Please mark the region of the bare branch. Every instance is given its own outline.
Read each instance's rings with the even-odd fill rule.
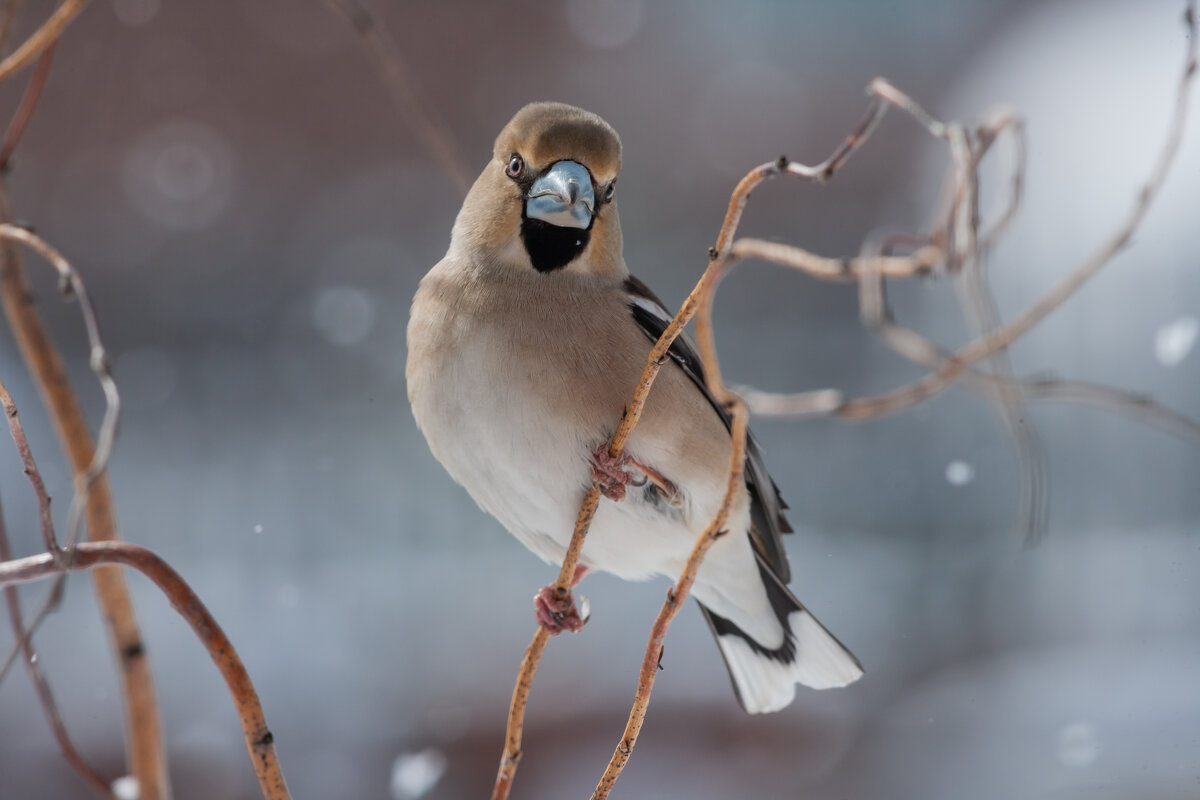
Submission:
[[[85,7],[87,0],[64,0],[40,28],[36,31],[7,57],[0,61],[0,82],[4,81],[33,62],[41,53],[57,41],[66,28]]]
[[[58,41],[50,43],[39,58],[34,74],[17,110],[14,115],[0,147],[0,175],[8,170],[13,153],[31,119],[43,92]]]
[[[423,101],[413,81],[411,71],[405,62],[397,43],[360,0],[325,0],[328,4],[341,14],[354,29],[366,53],[373,63],[395,106],[412,132],[420,138],[428,150],[440,164],[460,192],[465,195],[472,183],[472,178],[457,151],[447,127],[435,114],[429,105]]]
[[[6,386],[0,381],[0,404],[3,408],[9,428],[23,466],[23,471],[30,481],[38,503],[43,542],[47,551],[53,554],[60,551],[57,543],[51,509],[51,500],[37,466],[20,420],[17,408]],[[0,559],[7,560],[7,556]]]
[[[1105,266],[1127,244],[1162,188],[1178,150],[1187,113],[1190,90],[1197,68],[1197,34],[1194,2],[1189,1],[1184,19],[1187,30],[1187,49],[1167,136],[1149,176],[1130,211],[1114,233],[1070,273],[1017,318],[986,336],[977,339],[961,349],[932,375],[916,383],[890,394],[892,406],[902,407],[917,402],[942,390],[969,366],[1008,346],[1025,334],[1056,309]]]
[[[1187,441],[1200,447],[1200,423],[1168,408],[1144,395],[1119,390],[1106,386],[1083,382],[1042,378],[1024,382],[1021,387],[1026,396],[1031,399],[1073,403],[1087,405],[1129,416]]]
[[[0,3],[0,53],[7,49],[8,41],[14,24],[19,14],[21,6],[21,0],[3,0]]]
[[[654,622],[639,676],[637,692],[624,732],[592,796],[592,800],[602,800],[607,797],[631,756],[647,712],[651,692],[660,667],[664,650],[663,643],[668,627],[689,594],[707,552],[718,539],[727,533],[724,527],[744,480],[748,411],[741,401],[726,393],[731,419],[731,455],[725,492],[717,512],[697,541],[677,582],[667,593],[667,599]],[[697,316],[697,330],[710,324],[711,304],[705,304]]]
[[[8,609],[10,625],[21,650],[30,679],[33,684],[47,722],[65,760],[96,793],[109,800],[116,800],[107,781],[78,752],[67,731],[48,681],[42,672],[39,660],[31,639],[23,627],[20,599],[16,585],[3,587]],[[0,562],[10,561],[13,557],[2,512],[0,510]],[[10,419],[16,419],[15,408],[9,413]]]
[[[102,340],[94,307],[81,278],[61,254],[33,232],[9,223],[0,223],[0,238],[23,243],[36,251],[52,265],[58,274],[60,290],[66,298],[73,298],[78,302],[85,325],[90,351],[89,365],[100,384],[106,400],[105,412],[99,430],[96,446],[82,473],[76,475],[76,491],[71,504],[66,531],[66,547],[70,547],[77,539],[89,490],[105,471],[115,440],[120,411],[120,401],[118,389],[112,377],[107,351]]]
[[[549,640],[549,633],[543,628],[539,626],[522,660],[510,705],[505,744],[492,795],[492,800],[504,800],[508,797],[522,753],[523,724],[526,705],[541,656]]]
[[[522,752],[523,723],[528,696],[543,652],[550,636],[544,628],[539,627],[526,651],[520,667],[511,702],[506,729],[505,747],[503,751],[492,795],[493,800],[505,800],[508,796]],[[563,597],[569,596],[575,569],[580,557],[585,537],[596,512],[601,494],[599,487],[593,483],[586,494],[576,521],[574,533],[554,587],[555,592]]]
[[[134,568],[151,580],[163,593],[176,611],[191,627],[204,646],[225,680],[237,709],[246,745],[265,800],[289,800],[290,796],[274,749],[274,737],[267,725],[258,696],[251,679],[232,643],[198,596],[172,567],[150,550],[127,542],[83,542],[76,547],[69,570],[86,570],[105,565],[121,565]],[[0,588],[43,579],[62,573],[64,568],[47,553],[0,563]]]
[[[944,261],[944,251],[932,245],[926,245],[907,256],[873,255],[850,259],[822,256],[790,244],[751,238],[737,239],[730,249],[730,256],[741,259],[756,259],[793,268],[820,280],[834,282],[853,282],[872,272],[887,277],[903,278],[926,276]]]
[[[88,536],[94,541],[118,539],[111,496],[104,470],[114,440],[119,412],[119,397],[109,369],[94,312],[81,279],[60,254],[34,234],[11,224],[7,193],[0,184],[0,282],[3,304],[14,336],[42,396],[74,472],[75,491],[68,516],[65,553],[48,552],[47,556],[59,562],[68,562],[75,556],[71,550],[86,512]],[[138,780],[141,800],[169,800],[171,794],[156,694],[149,663],[124,578],[118,569],[101,568],[92,574],[98,598],[109,629],[123,691],[129,770]],[[13,242],[20,242],[36,250],[54,266],[60,277],[60,289],[79,300],[89,341],[91,366],[99,380],[107,402],[96,445],[60,357],[37,312],[32,291]],[[63,583],[60,577],[30,624],[27,635],[32,633],[59,599]]]

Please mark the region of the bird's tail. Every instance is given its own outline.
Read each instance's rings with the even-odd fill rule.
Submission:
[[[759,567],[772,609],[785,632],[784,643],[775,649],[766,648],[729,620],[716,614],[702,604],[700,606],[715,636],[732,680],[739,703],[748,714],[779,711],[793,701],[796,683],[816,689],[842,687],[855,681],[864,674],[861,664],[786,588],[767,565],[760,560]]]

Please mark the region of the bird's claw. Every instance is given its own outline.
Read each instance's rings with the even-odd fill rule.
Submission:
[[[640,486],[646,482],[646,478],[626,468],[631,462],[630,457],[623,453],[615,458],[609,454],[608,443],[602,443],[592,455],[590,460],[591,476],[605,497],[615,501],[625,500],[627,485]]]
[[[589,617],[586,600],[580,600],[584,607],[582,615],[576,605],[573,594],[568,592],[565,597],[560,597],[554,586],[550,585],[540,590],[534,598],[535,613],[539,626],[553,636],[565,631],[580,632]]]

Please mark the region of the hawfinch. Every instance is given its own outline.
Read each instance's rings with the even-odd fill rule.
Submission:
[[[604,570],[631,581],[662,575],[675,579],[723,496],[731,448],[728,417],[708,392],[694,348],[683,338],[675,343],[622,458],[608,458],[607,443],[643,370],[650,348],[673,317],[651,291],[625,267],[615,191],[622,156],[618,134],[599,116],[565,104],[535,103],[522,108],[496,138],[491,159],[471,188],[454,224],[447,254],[419,283],[408,327],[407,386],[413,414],[433,453],[453,478],[530,550],[548,562],[561,564],[582,498],[594,480],[604,494],[583,548],[576,581],[589,569]],[[792,702],[797,682],[816,689],[845,686],[863,674],[858,660],[807,611],[786,587],[790,571],[780,535],[790,530],[777,488],[768,474],[757,446],[750,442],[744,477],[724,535],[712,546],[692,590],[721,650],[741,706],[749,713],[775,712]],[[539,623],[552,633],[583,626],[573,599],[563,603],[548,586],[534,600]]]

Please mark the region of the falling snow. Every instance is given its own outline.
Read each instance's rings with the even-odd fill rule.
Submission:
[[[123,776],[114,780],[111,785],[111,790],[114,796],[119,800],[138,800],[140,793],[137,778],[133,776]]]
[[[415,753],[405,753],[398,756],[392,766],[390,787],[392,800],[415,800],[422,797],[434,787],[445,772],[448,763],[445,755],[436,749],[429,748]]]
[[[1200,329],[1200,322],[1193,316],[1184,316],[1163,326],[1158,330],[1155,341],[1155,352],[1157,360],[1161,365],[1169,367],[1178,366],[1188,355],[1192,349]]]
[[[969,463],[960,460],[956,460],[948,463],[945,473],[946,479],[952,486],[964,486],[970,483],[973,479],[975,474],[974,469]]]

